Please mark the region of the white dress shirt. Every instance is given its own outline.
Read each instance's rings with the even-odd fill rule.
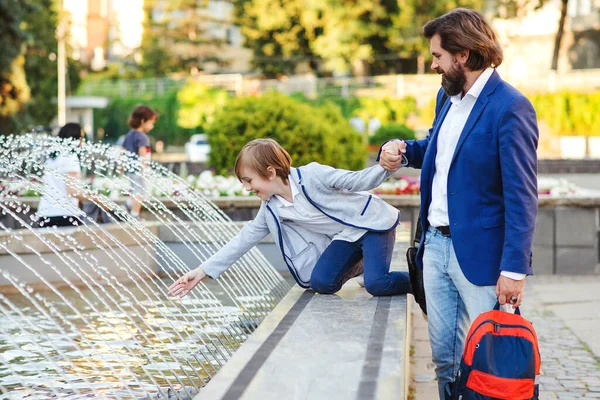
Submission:
[[[288,179],[292,191],[293,203],[291,203],[279,195],[274,195],[271,204],[278,209],[278,214],[281,220],[290,220],[308,230],[324,234],[332,238],[332,240],[341,240],[349,242],[355,242],[365,234],[367,230],[352,227],[345,225],[330,218],[313,206],[300,191],[292,179]]]
[[[448,173],[455,150],[458,141],[470,114],[478,98],[493,72],[494,68],[488,67],[477,79],[468,92],[461,99],[461,94],[450,97],[451,105],[438,134],[437,141],[437,152],[435,160],[435,169],[432,186],[432,200],[429,207],[428,218],[429,224],[434,227],[449,226],[448,205],[447,197]],[[502,275],[517,280],[523,279],[527,274],[502,271]]]

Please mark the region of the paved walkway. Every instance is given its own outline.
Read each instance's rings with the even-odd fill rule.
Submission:
[[[540,276],[528,278],[524,303],[522,307],[523,315],[533,323],[538,335],[542,362],[540,384],[540,400],[588,398],[600,398],[600,276]],[[427,333],[427,325],[416,304],[413,308],[413,340],[412,359],[413,395],[415,400],[428,400],[437,399],[437,387]]]

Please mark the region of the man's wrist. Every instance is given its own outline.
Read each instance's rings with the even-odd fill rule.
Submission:
[[[525,278],[527,275],[526,274],[508,271],[501,271],[501,275],[511,279],[519,281],[525,279]]]

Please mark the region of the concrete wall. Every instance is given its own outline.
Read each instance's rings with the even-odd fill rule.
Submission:
[[[540,200],[533,249],[533,264],[537,274],[581,274],[600,273],[600,198],[580,198],[570,197],[558,198],[542,197]],[[260,202],[258,198],[217,198],[213,202],[235,221],[248,221],[256,215]],[[401,240],[407,242],[412,237],[418,216],[419,198],[415,196],[381,196],[389,203],[401,210],[402,221],[410,223],[411,235]],[[197,265],[198,261],[176,236],[174,236],[166,227],[158,228],[159,223],[155,221],[147,224],[157,224],[151,228],[156,230],[156,234],[191,267]],[[285,265],[281,262],[280,256],[271,239],[267,238],[258,246],[267,252],[269,261],[279,269],[285,269]],[[77,240],[84,244],[90,241],[85,234],[80,232]],[[37,199],[33,199],[28,202],[34,212]],[[7,216],[1,216],[5,225],[12,226]],[[0,235],[0,243],[5,242],[10,235]],[[202,229],[198,229],[197,234],[203,239]],[[129,240],[126,236],[122,236],[124,244]],[[136,247],[135,242],[126,245]],[[109,229],[117,230],[121,228],[114,227]],[[170,202],[165,202],[167,206],[171,206]],[[12,246],[18,245],[14,240]],[[118,235],[118,231],[110,233]],[[4,257],[0,251],[0,257]],[[107,266],[111,263],[107,260]],[[150,219],[151,215],[145,216]]]

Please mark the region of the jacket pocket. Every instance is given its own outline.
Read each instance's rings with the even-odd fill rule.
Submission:
[[[367,209],[371,201],[373,196],[371,195],[369,195],[366,203],[360,215],[363,216]]]
[[[310,278],[313,270],[320,256],[320,255],[314,243],[309,243],[308,245],[294,256],[289,258],[300,280],[304,282],[310,282]]]
[[[491,228],[503,226],[505,223],[505,218],[504,214],[497,214],[493,215],[480,217],[480,219],[481,225],[483,229],[489,229]]]

